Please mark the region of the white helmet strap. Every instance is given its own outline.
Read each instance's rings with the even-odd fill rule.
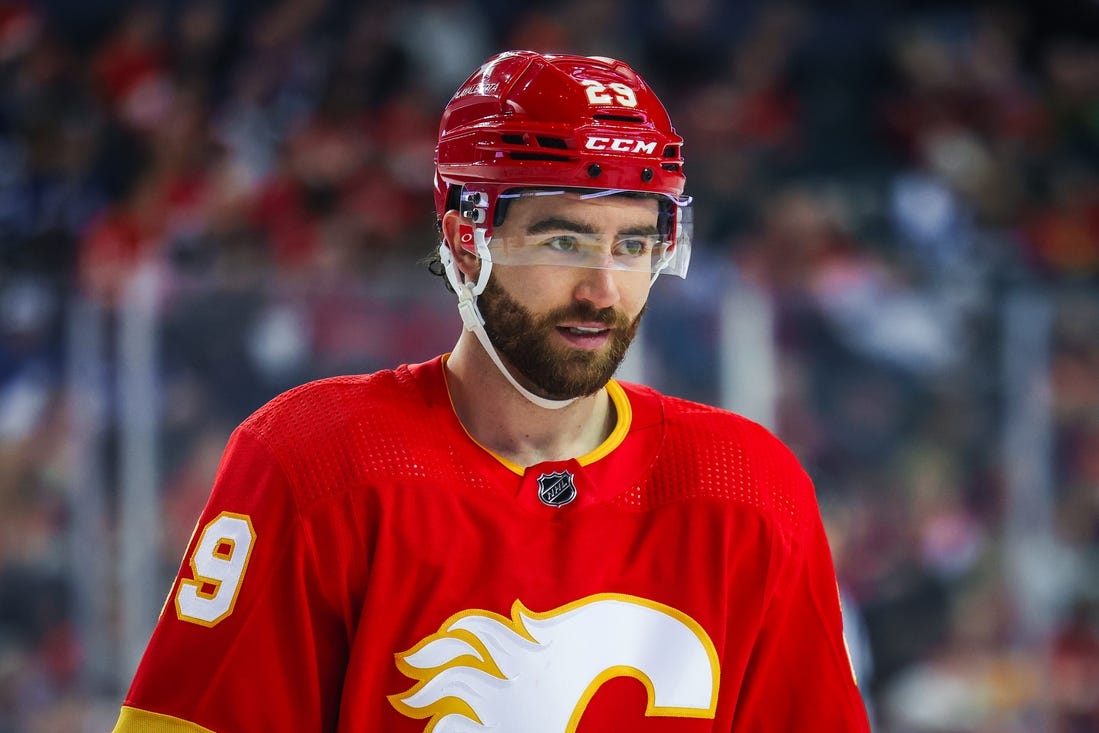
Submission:
[[[458,298],[458,309],[465,329],[472,332],[497,368],[512,386],[530,402],[542,408],[554,410],[563,408],[574,402],[576,398],[561,400],[551,400],[534,394],[520,384],[503,363],[484,328],[484,319],[479,310],[476,299],[485,289],[491,272],[492,262],[483,228],[475,227],[473,233],[476,249],[481,261],[481,268],[476,282],[465,281],[458,268],[449,246],[445,240],[440,243],[439,252],[446,275]]]

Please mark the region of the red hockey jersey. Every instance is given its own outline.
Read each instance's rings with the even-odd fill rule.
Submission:
[[[310,383],[279,396],[239,426],[229,442],[210,498],[128,695],[115,732],[464,732],[490,729],[506,733],[770,731],[868,731],[868,725],[843,642],[836,580],[812,485],[790,452],[762,427],[725,411],[660,395],[648,388],[614,382],[607,386],[617,412],[617,429],[596,451],[580,458],[522,468],[482,448],[465,432],[449,401],[442,357],[425,364]]]

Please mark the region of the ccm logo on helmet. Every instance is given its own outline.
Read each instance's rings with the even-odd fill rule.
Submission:
[[[608,150],[620,152],[654,154],[657,143],[623,138],[614,138],[597,136],[587,137],[584,148],[592,150]]]

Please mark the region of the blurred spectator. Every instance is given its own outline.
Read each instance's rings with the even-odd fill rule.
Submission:
[[[156,4],[134,3],[124,14],[118,22],[113,33],[100,48],[92,62],[95,81],[109,111],[125,125],[138,132],[150,132],[167,122],[174,91],[168,70],[169,54],[163,39],[163,10]]]
[[[1094,599],[1089,600],[1081,599],[1070,610],[1052,642],[1051,678],[1048,683],[1056,711],[1054,733],[1083,733],[1099,729],[1099,612],[1099,603]]]

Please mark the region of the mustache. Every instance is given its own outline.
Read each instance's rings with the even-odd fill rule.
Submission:
[[[596,322],[611,327],[625,327],[629,325],[629,320],[624,314],[612,307],[599,309],[586,302],[578,302],[550,311],[544,318],[545,322],[574,321]]]

